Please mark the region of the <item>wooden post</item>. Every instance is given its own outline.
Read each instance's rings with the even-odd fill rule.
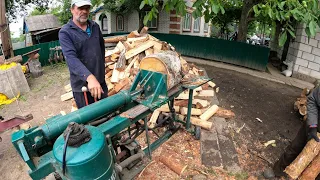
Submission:
[[[1,38],[3,51],[5,58],[10,58],[14,56],[13,51],[10,34],[9,25],[7,22],[5,15],[6,13],[5,4],[5,0],[0,0],[0,32],[3,32],[0,34]]]

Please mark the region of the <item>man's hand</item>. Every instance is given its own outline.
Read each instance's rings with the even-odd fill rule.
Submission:
[[[319,142],[319,139],[317,135],[317,126],[310,126],[309,129],[309,139],[313,139],[318,142]]]
[[[88,88],[91,94],[91,96],[95,98],[96,99],[98,98],[99,99],[101,98],[101,94],[104,93],[104,92],[100,84],[94,75],[93,76],[92,74],[88,76],[87,80],[88,84]]]

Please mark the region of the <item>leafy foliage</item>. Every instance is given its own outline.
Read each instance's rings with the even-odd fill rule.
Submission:
[[[139,5],[140,7],[141,0],[103,0],[104,5],[104,9],[108,11],[117,13],[118,14],[124,14],[132,10],[139,10]]]

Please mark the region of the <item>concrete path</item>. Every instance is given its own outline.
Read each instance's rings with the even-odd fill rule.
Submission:
[[[213,66],[219,68],[231,70],[250,75],[256,77],[279,83],[285,84],[296,87],[302,89],[306,88],[311,89],[314,87],[314,84],[294,78],[290,77],[286,77],[280,73],[277,69],[271,66],[268,66],[267,68],[269,72],[270,73],[254,70],[247,68],[234,65],[208,60],[189,57],[183,57],[186,61],[195,63],[208,65]]]

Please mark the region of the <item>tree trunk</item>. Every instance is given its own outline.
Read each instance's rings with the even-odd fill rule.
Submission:
[[[239,30],[237,40],[243,42],[245,42],[247,37],[248,26],[248,22],[247,18],[250,10],[253,6],[254,5],[252,1],[250,0],[248,0],[244,2],[242,9],[241,16],[239,24]]]
[[[281,30],[281,23],[278,21],[276,21],[275,33],[272,39],[272,44],[271,42],[270,47],[271,51],[277,51],[279,47],[279,37]]]
[[[287,39],[284,45],[281,59],[281,62],[285,61],[288,53],[290,42],[292,38],[290,34],[288,34]]]
[[[5,0],[0,0],[0,33],[3,51],[5,58],[9,58],[13,57],[13,50],[11,42],[10,35],[9,24],[7,24],[7,21],[5,15],[6,10],[5,7]]]

